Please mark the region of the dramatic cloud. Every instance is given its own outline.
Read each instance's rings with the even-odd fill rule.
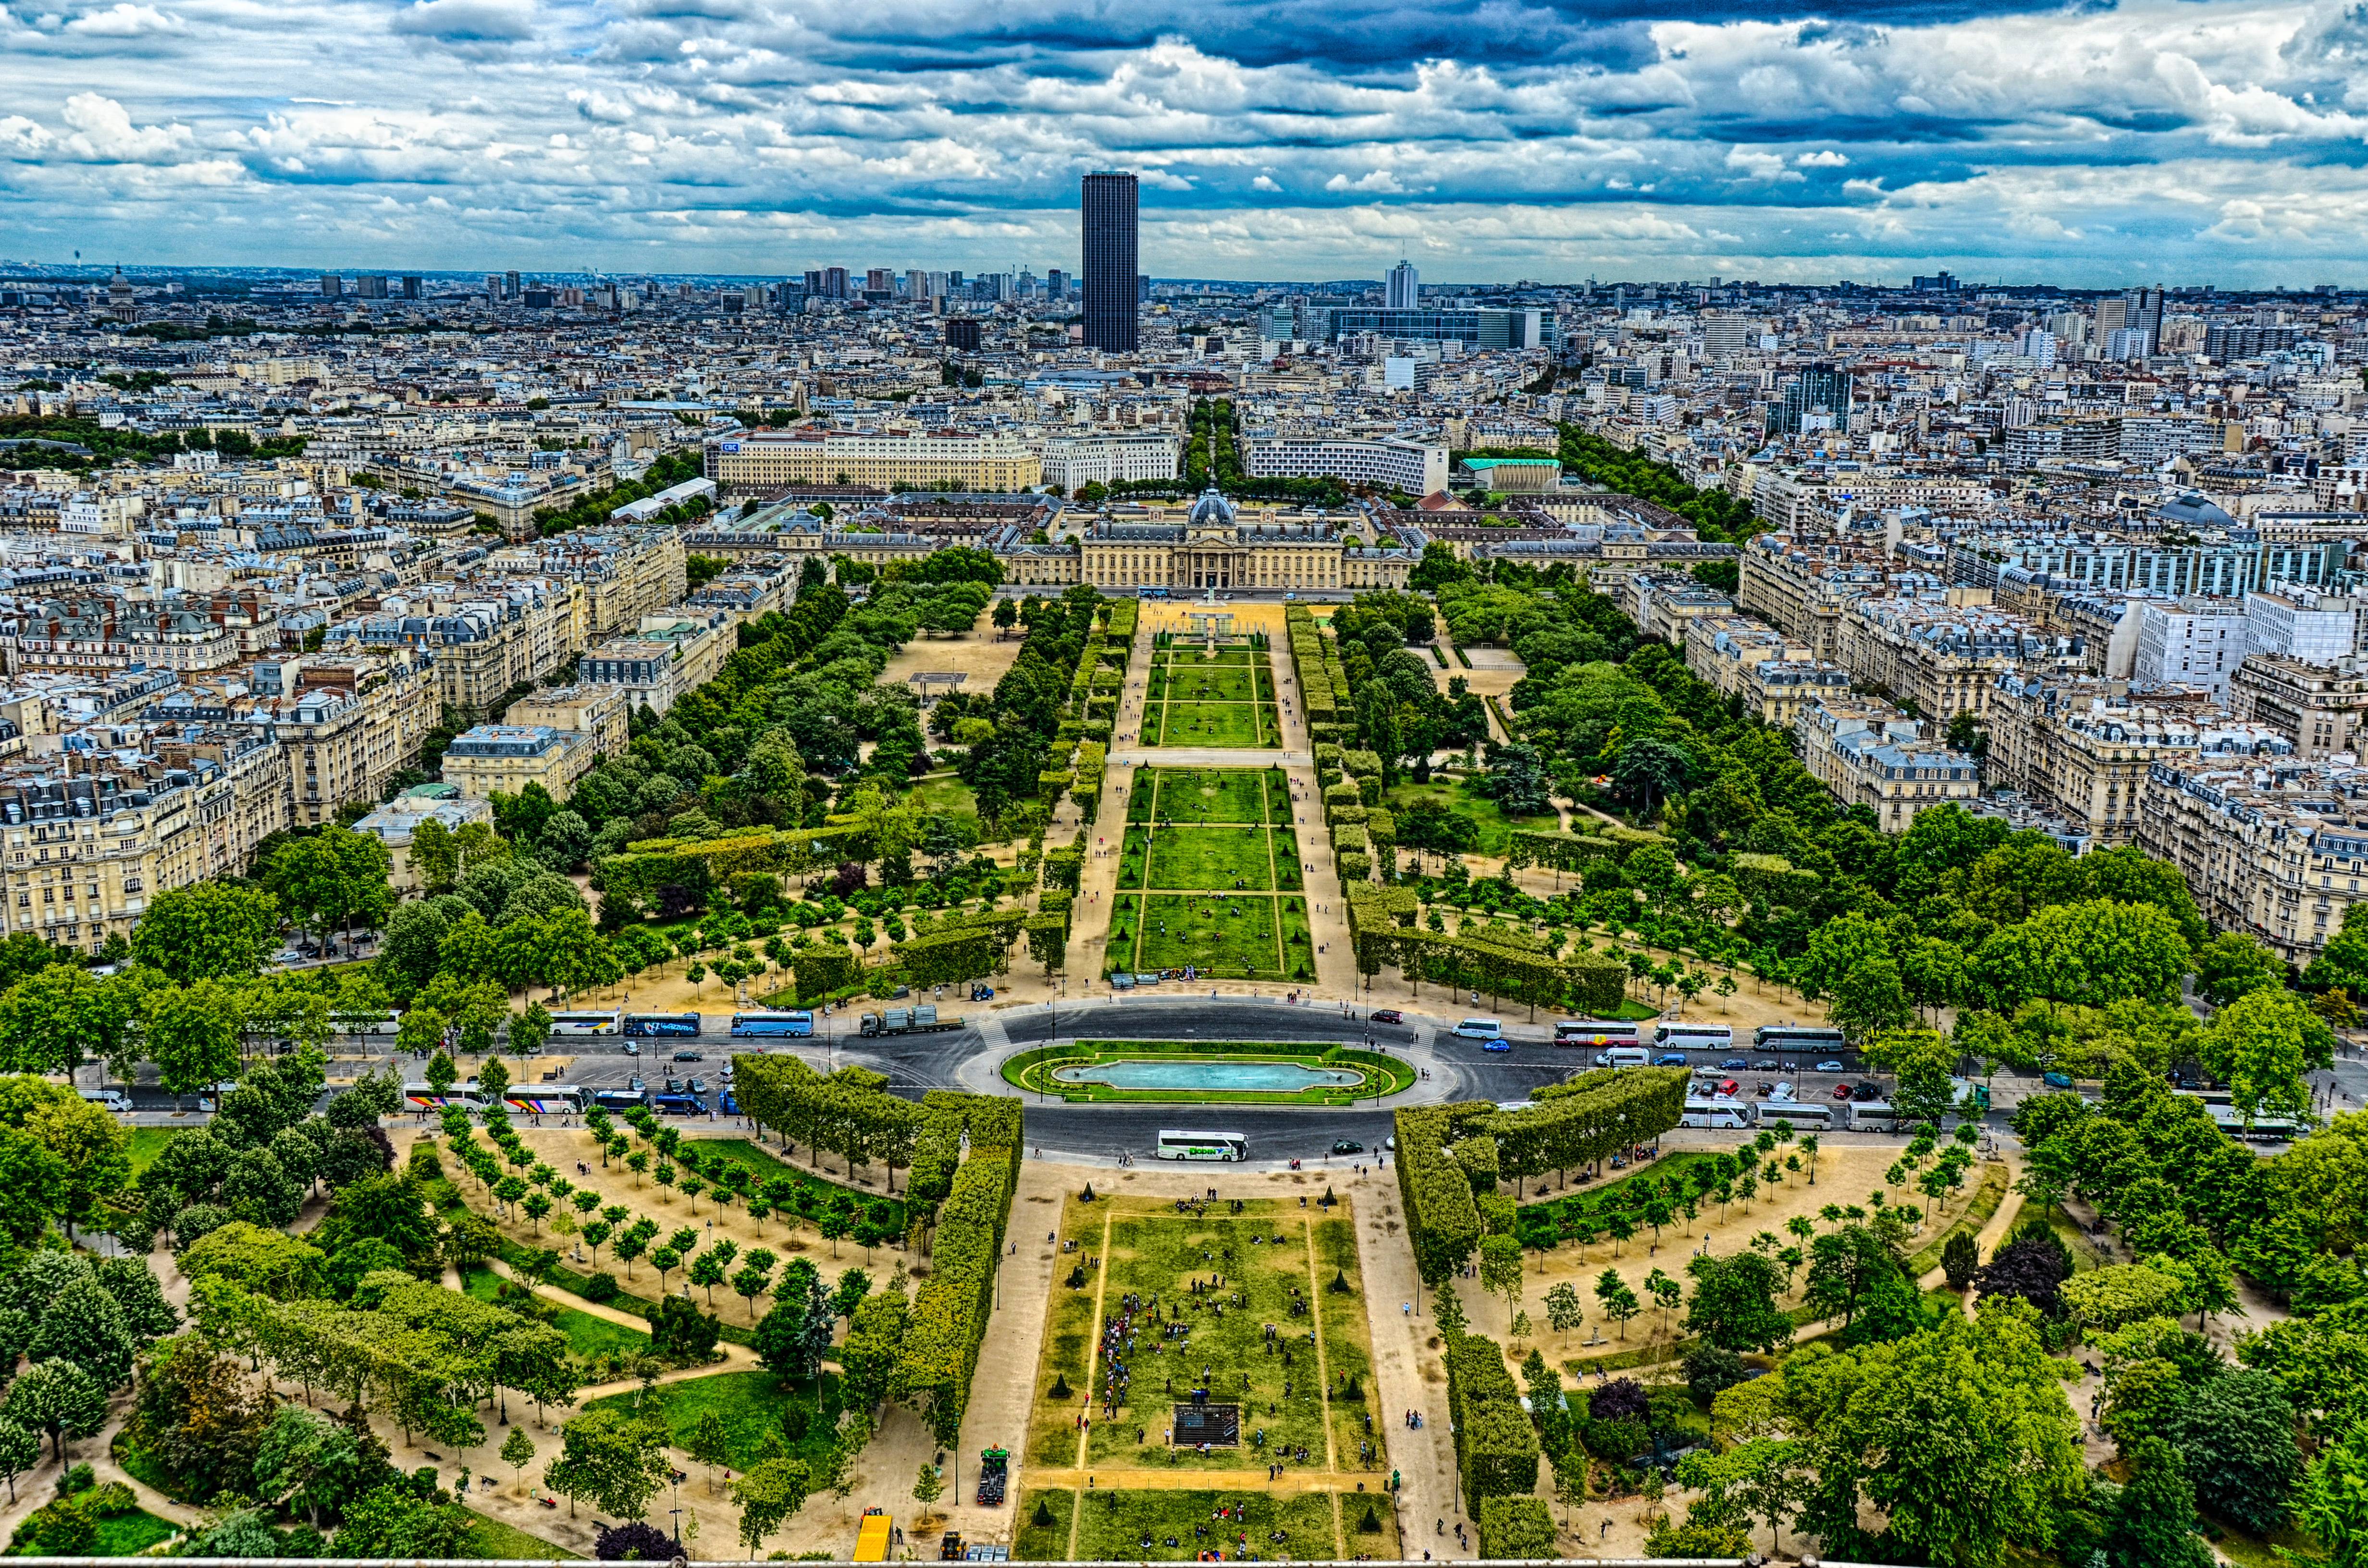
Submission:
[[[12,86],[0,122],[0,188],[21,254],[356,267],[517,267],[786,272],[811,265],[1075,266],[1078,175],[1109,166],[1143,174],[1145,267],[1167,276],[1372,277],[1403,253],[1438,279],[1704,277],[1896,278],[1943,265],[1971,278],[2353,283],[2368,183],[2368,11],[2344,1],[2160,0],[2044,7],[1998,0],[1855,0],[1846,14],[1641,6],[1634,0],[1481,0],[1460,8],[1383,0],[85,0],[80,7],[0,0]]]

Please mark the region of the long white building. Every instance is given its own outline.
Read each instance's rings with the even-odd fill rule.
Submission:
[[[1393,488],[1418,497],[1445,490],[1450,468],[1446,447],[1392,438],[1360,440],[1263,437],[1244,441],[1242,457],[1244,472],[1250,477],[1332,477],[1351,484],[1363,483]]]
[[[1123,482],[1175,480],[1179,472],[1179,443],[1172,434],[1099,434],[1052,437],[1046,440],[1042,461],[1042,482],[1070,493],[1088,483],[1111,484]]]

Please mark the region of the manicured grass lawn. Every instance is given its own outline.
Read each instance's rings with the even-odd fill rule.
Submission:
[[[1012,1556],[1018,1562],[1056,1562],[1067,1559],[1069,1536],[1077,1494],[1068,1490],[1042,1489],[1027,1492],[1019,1499]]]
[[[1165,971],[1192,966],[1218,977],[1279,977],[1282,971],[1274,898],[1263,895],[1151,893],[1145,895],[1134,969]]]
[[[1222,768],[1157,768],[1140,775],[1131,804],[1130,821],[1153,821],[1187,824],[1281,823],[1289,822],[1287,778],[1281,769]]]
[[[1387,792],[1386,803],[1394,812],[1402,813],[1414,803],[1428,802],[1474,823],[1479,836],[1478,853],[1494,856],[1505,853],[1509,830],[1516,827],[1531,831],[1558,832],[1560,819],[1553,813],[1508,817],[1492,799],[1473,789],[1463,779],[1436,779],[1429,784],[1402,783]]]
[[[1146,721],[1144,744],[1175,747],[1250,748],[1279,743],[1279,733],[1270,705],[1243,702],[1169,701],[1161,709],[1156,735],[1150,721]]]
[[[650,1343],[646,1334],[576,1309],[562,1306],[550,1322],[566,1335],[572,1350],[578,1356],[604,1359],[611,1355],[629,1357],[644,1353]],[[495,1302],[505,1281],[490,1269],[480,1267],[464,1271],[462,1278],[466,1293],[479,1300]]]
[[[802,1212],[810,1208],[816,1213],[841,1196],[853,1199],[860,1213],[870,1215],[873,1205],[887,1205],[887,1213],[871,1216],[884,1226],[903,1231],[905,1216],[901,1194],[895,1197],[828,1180],[809,1170],[785,1162],[768,1148],[745,1138],[684,1139],[684,1146],[696,1149],[704,1169],[718,1157],[747,1168],[759,1186],[785,1177],[798,1183],[799,1192],[792,1204]]]
[[[924,813],[936,812],[956,817],[976,817],[975,792],[957,777],[922,778],[907,794],[904,802]]]
[[[1247,702],[1258,700],[1261,695],[1252,669],[1239,665],[1200,665],[1196,663],[1153,668],[1146,690],[1155,701],[1196,700],[1224,702]]]
[[[90,1549],[90,1555],[104,1557],[133,1557],[178,1533],[179,1526],[136,1507],[129,1512],[97,1520],[97,1536]]]
[[[471,1536],[461,1555],[485,1561],[583,1560],[580,1555],[501,1520],[476,1514]]]
[[[1273,866],[1267,831],[1227,827],[1161,827],[1150,835],[1147,886],[1156,889],[1213,889],[1266,892],[1273,888]]]
[[[1257,1491],[1205,1490],[1167,1492],[1130,1489],[1097,1489],[1084,1494],[1076,1527],[1076,1557],[1081,1561],[1188,1561],[1221,1543],[1230,1557],[1242,1537],[1260,1558],[1328,1558],[1339,1555],[1332,1495],[1325,1493],[1297,1493],[1273,1496]],[[1244,1510],[1241,1523],[1214,1519],[1218,1509],[1236,1506]],[[1196,1527],[1212,1532],[1205,1540],[1195,1537]],[[1279,1542],[1270,1539],[1278,1530],[1286,1538]]]
[[[785,1385],[767,1370],[730,1372],[657,1385],[644,1396],[639,1389],[590,1400],[586,1409],[610,1409],[628,1415],[639,1411],[656,1414],[666,1424],[676,1447],[685,1446],[707,1413],[713,1412],[723,1425],[728,1466],[744,1471],[763,1458],[767,1434],[779,1430],[789,1442],[791,1457],[817,1461],[826,1451],[830,1436],[840,1411],[838,1379],[825,1374],[819,1410],[813,1386],[805,1382]]]
[[[140,1176],[159,1156],[168,1142],[180,1134],[181,1129],[140,1126],[130,1129],[129,1154],[133,1176]]]

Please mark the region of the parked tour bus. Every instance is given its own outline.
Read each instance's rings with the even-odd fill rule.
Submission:
[[[1159,1159],[1236,1162],[1246,1158],[1247,1137],[1239,1132],[1163,1130],[1158,1132],[1156,1154]]]
[[[1733,1042],[1733,1031],[1730,1026],[1663,1021],[1656,1027],[1656,1044],[1665,1049],[1717,1050],[1729,1048]]]
[[[512,1112],[528,1115],[580,1115],[585,1108],[586,1092],[581,1086],[569,1085],[512,1085],[505,1093],[505,1105]]]
[[[614,1112],[626,1112],[645,1108],[646,1096],[644,1092],[619,1088],[595,1090],[591,1101],[599,1108]]]
[[[1767,1025],[1757,1028],[1753,1040],[1758,1050],[1782,1052],[1805,1053],[1831,1056],[1844,1051],[1848,1042],[1841,1029],[1824,1026],[1793,1025]]]
[[[702,1032],[703,1021],[700,1014],[694,1012],[675,1014],[628,1014],[623,1017],[621,1032],[627,1038],[696,1038]]]
[[[119,1112],[131,1110],[132,1107],[128,1096],[122,1091],[115,1088],[85,1089],[78,1091],[80,1097],[86,1102],[99,1106],[106,1110]]]
[[[446,1106],[458,1105],[473,1111],[483,1108],[484,1101],[476,1087],[457,1084],[440,1094],[425,1082],[404,1084],[404,1093],[406,1103],[414,1109],[439,1109]]]
[[[621,1017],[618,1010],[558,1012],[551,1014],[550,1034],[553,1037],[596,1037],[613,1038],[620,1035]]]
[[[332,1015],[332,1027],[336,1033],[355,1037],[393,1036],[399,1032],[401,1018],[400,1013],[389,1011],[364,1013]]]
[[[1796,1101],[1761,1102],[1758,1108],[1758,1125],[1771,1128],[1778,1120],[1789,1123],[1797,1132],[1821,1132],[1836,1126],[1836,1107],[1830,1104]]]
[[[733,1038],[808,1038],[814,1033],[814,1016],[810,1010],[785,1010],[734,1014],[728,1031]]]
[[[1561,1020],[1554,1025],[1554,1044],[1558,1047],[1581,1047],[1600,1050],[1625,1046],[1634,1046],[1642,1043],[1638,1024],[1632,1021],[1598,1020]]]
[[[1679,1124],[1684,1127],[1736,1130],[1748,1129],[1753,1123],[1756,1108],[1748,1102],[1688,1098],[1685,1103]]]
[[[686,1094],[662,1094],[652,1096],[650,1104],[659,1115],[704,1115],[707,1108],[700,1097]]]

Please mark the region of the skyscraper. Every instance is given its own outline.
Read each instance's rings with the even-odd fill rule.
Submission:
[[[1138,176],[1129,172],[1094,172],[1084,176],[1082,192],[1083,288],[1083,343],[1088,347],[1114,353],[1134,353],[1140,346],[1136,306]]]
[[[1418,272],[1408,260],[1402,259],[1387,275],[1384,308],[1395,311],[1411,311],[1418,308]]]

